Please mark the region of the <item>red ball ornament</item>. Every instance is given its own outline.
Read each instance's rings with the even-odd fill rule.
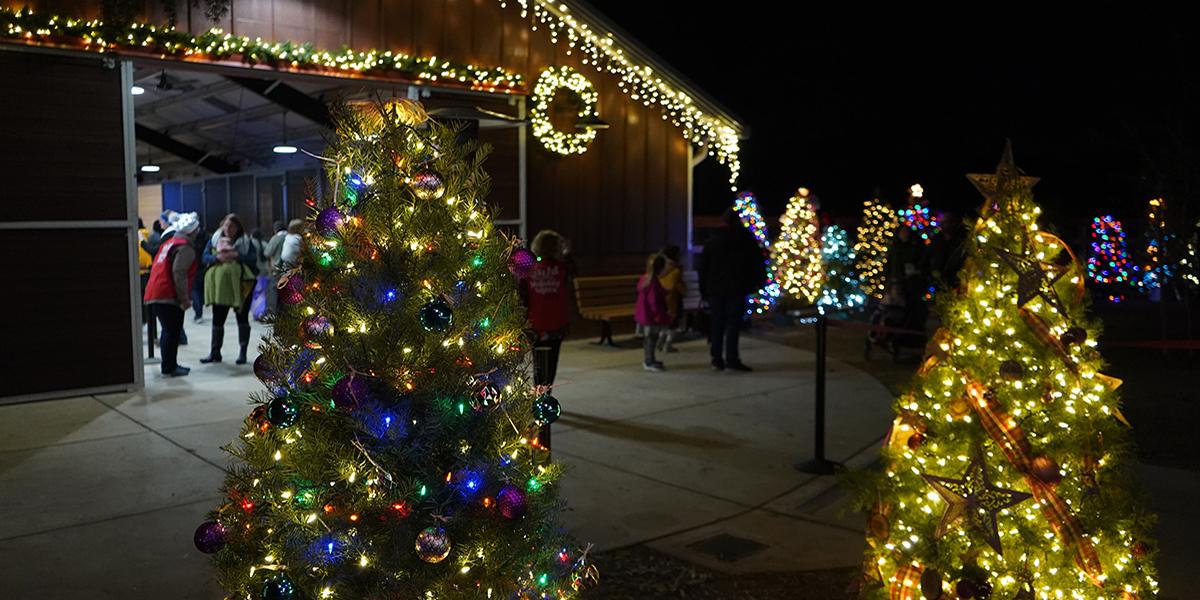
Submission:
[[[527,500],[525,494],[520,489],[510,485],[506,485],[497,493],[496,497],[497,507],[502,516],[509,519],[516,519],[521,518],[525,514],[527,507]]]
[[[1031,471],[1038,479],[1045,483],[1052,485],[1056,485],[1061,481],[1062,477],[1059,466],[1053,459],[1045,456],[1038,456],[1033,459],[1031,463]]]
[[[916,450],[922,445],[926,437],[924,433],[916,432],[908,438],[907,442],[907,446],[912,450]]]
[[[519,279],[523,279],[529,276],[536,264],[537,258],[531,251],[525,248],[516,248],[511,253],[508,260],[508,268],[511,273]]]
[[[1136,558],[1143,558],[1149,553],[1149,549],[1146,543],[1138,541],[1134,544],[1131,549],[1132,555]]]

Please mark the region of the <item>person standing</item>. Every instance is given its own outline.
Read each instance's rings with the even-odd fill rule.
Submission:
[[[539,356],[539,349],[545,353],[546,364],[539,366],[535,363],[535,385],[552,385],[555,379],[562,342],[567,334],[570,318],[568,283],[570,273],[565,257],[565,241],[556,231],[543,230],[536,235],[531,245],[531,250],[537,257],[537,261],[527,277],[520,282],[520,291],[528,312],[528,317],[535,339],[534,343],[535,359]]]
[[[304,221],[298,219],[294,219],[289,222],[287,229],[287,233],[281,245],[280,254],[280,263],[284,269],[299,266],[300,260],[300,253],[303,246],[303,235]]]
[[[680,332],[684,313],[683,300],[687,293],[687,285],[683,278],[683,272],[680,264],[681,248],[677,245],[667,245],[660,253],[666,261],[663,272],[659,280],[666,294],[666,305],[670,321],[668,325],[662,329],[659,338],[659,350],[670,353],[679,351],[673,344],[673,340]]]
[[[711,314],[709,338],[712,369],[720,371],[727,369],[747,372],[753,370],[740,361],[739,346],[740,329],[746,313],[747,297],[764,284],[763,254],[756,241],[731,208],[722,215],[722,226],[705,245],[697,266],[702,297],[707,301]]]
[[[275,221],[273,225],[275,233],[266,244],[264,251],[267,257],[267,270],[265,274],[268,278],[267,293],[267,306],[269,311],[273,311],[277,303],[277,289],[275,285],[275,277],[278,273],[281,261],[284,242],[287,236],[287,229],[283,221]]]
[[[667,305],[667,294],[659,280],[663,274],[667,261],[665,257],[657,253],[650,256],[647,262],[646,271],[637,284],[637,300],[635,306],[635,321],[643,327],[644,369],[653,372],[661,372],[665,370],[664,364],[656,359],[655,353],[660,333],[670,322],[670,318]]]
[[[171,377],[186,376],[191,369],[179,365],[177,361],[178,348],[184,320],[184,312],[191,304],[190,285],[197,267],[196,255],[191,240],[199,228],[199,219],[195,213],[180,214],[167,231],[173,234],[162,242],[153,262],[143,299],[146,305],[150,306],[161,327],[161,371],[164,376]]]
[[[205,286],[205,303],[213,307],[212,340],[210,354],[199,361],[206,364],[222,361],[221,351],[223,344],[225,321],[230,311],[234,311],[238,326],[238,335],[240,351],[235,363],[240,365],[246,363],[251,331],[249,313],[257,266],[257,255],[253,243],[236,214],[231,213],[223,219],[221,226],[208,242],[203,255],[203,261],[208,267],[204,278]]]

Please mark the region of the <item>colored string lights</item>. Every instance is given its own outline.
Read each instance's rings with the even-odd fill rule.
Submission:
[[[824,232],[821,239],[822,260],[825,271],[824,280],[817,306],[827,310],[853,310],[860,309],[865,305],[866,296],[861,289],[860,281],[854,270],[856,255],[855,250],[850,246],[847,231],[836,225],[830,225]]]
[[[897,214],[901,224],[918,234],[926,245],[932,244],[932,239],[940,230],[940,219],[936,214],[932,213],[927,203],[923,203],[923,187],[919,184],[915,184],[909,187],[909,204],[907,208],[897,210]]]
[[[1091,235],[1092,239],[1087,264],[1087,275],[1090,280],[1099,284],[1118,286],[1132,285],[1133,274],[1138,269],[1130,263],[1125,234],[1121,222],[1110,215],[1102,215],[1094,218],[1091,224]],[[1124,297],[1117,291],[1110,299],[1118,301]]]
[[[756,293],[751,295],[748,299],[749,306],[747,310],[747,314],[763,314],[769,311],[778,300],[780,293],[780,285],[776,279],[775,270],[772,266],[769,237],[766,223],[761,214],[757,203],[752,193],[742,193],[735,199],[734,208],[743,225],[754,237],[763,253],[765,270],[765,285]]]
[[[772,254],[783,290],[792,297],[801,301],[811,303],[816,301],[823,286],[825,273],[822,264],[821,243],[819,237],[819,224],[810,191],[806,188],[799,188],[796,194],[791,198],[781,219],[780,235],[773,247]]]
[[[1150,199],[1147,204],[1146,222],[1147,221],[1145,257],[1146,261],[1142,268],[1142,276],[1138,284],[1143,290],[1149,292],[1160,288],[1170,280],[1176,270],[1174,266],[1166,255],[1166,250],[1172,236],[1167,230],[1166,215],[1167,208],[1165,200],[1161,197]]]

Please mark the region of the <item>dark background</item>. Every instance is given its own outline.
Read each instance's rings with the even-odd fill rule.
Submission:
[[[723,3],[708,5],[684,1],[603,0],[594,5],[739,116],[752,131],[743,143],[741,188],[755,191],[768,216],[780,214],[796,186],[808,186],[821,198],[822,208],[836,217],[854,219],[877,186],[892,205],[903,204],[907,186],[920,181],[932,206],[970,216],[982,201],[963,174],[993,171],[1007,137],[1013,142],[1018,166],[1043,180],[1034,190],[1050,221],[1072,229],[1103,210],[1140,224],[1148,197],[1164,194],[1175,218],[1193,220],[1200,152],[1197,146],[1197,46],[1182,15],[1081,14],[1053,17],[1005,4],[979,4],[988,14],[886,14],[864,5],[857,13],[831,14],[797,3]],[[723,169],[709,159],[697,173],[696,214],[717,214],[731,203]]]

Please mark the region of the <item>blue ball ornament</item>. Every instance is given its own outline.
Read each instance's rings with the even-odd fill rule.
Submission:
[[[262,600],[293,600],[296,595],[296,587],[287,575],[278,575],[264,582],[261,594]]]
[[[533,406],[533,416],[538,425],[547,425],[552,423],[558,419],[561,413],[561,406],[557,399],[546,393],[535,400]]]
[[[453,314],[451,308],[448,303],[441,299],[434,299],[423,306],[419,311],[418,318],[422,326],[426,331],[435,332],[444,332],[449,329],[453,322]]]

